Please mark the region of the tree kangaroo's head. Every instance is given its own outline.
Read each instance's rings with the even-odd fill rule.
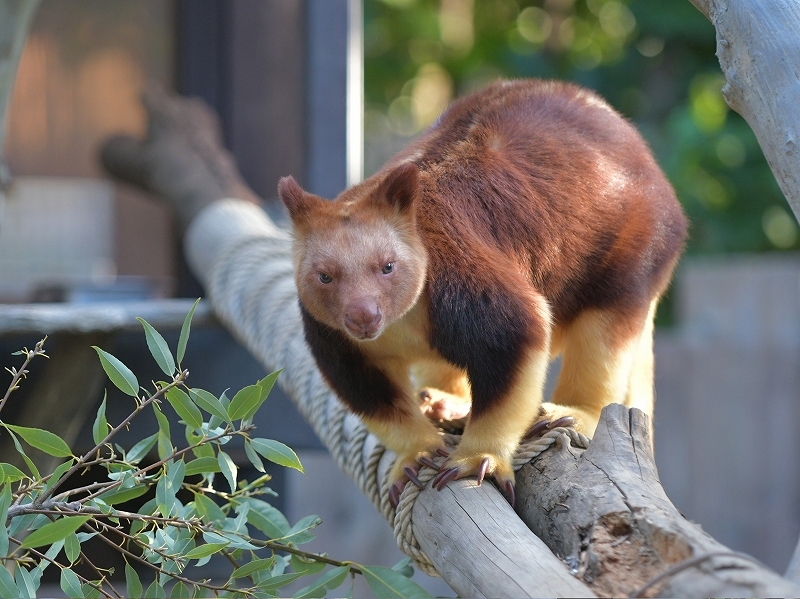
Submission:
[[[375,339],[391,324],[403,316],[417,301],[425,283],[427,264],[427,253],[416,228],[415,213],[419,192],[417,167],[408,163],[397,167],[385,174],[379,174],[344,192],[334,201],[328,201],[304,191],[292,177],[281,178],[278,189],[281,199],[288,209],[293,224],[295,273],[301,303],[315,319],[360,341]]]

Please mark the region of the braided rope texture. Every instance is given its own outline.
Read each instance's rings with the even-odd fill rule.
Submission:
[[[238,340],[270,371],[284,368],[277,381],[310,424],[341,470],[350,477],[394,527],[395,536],[401,550],[412,558],[419,569],[433,576],[439,576],[430,560],[420,548],[414,534],[411,513],[419,489],[411,483],[406,485],[396,510],[389,502],[388,483],[379,473],[388,472],[394,457],[339,400],[324,381],[305,342],[296,291],[290,241],[286,236],[263,234],[242,235],[228,243],[216,257],[206,280],[209,297],[218,316]],[[586,448],[589,439],[570,428],[559,427],[532,441],[521,445],[514,460],[515,469],[532,460],[565,435],[574,446]],[[426,484],[436,473],[432,468],[421,467],[419,480]],[[458,442],[458,436],[446,435],[445,441],[452,446]]]

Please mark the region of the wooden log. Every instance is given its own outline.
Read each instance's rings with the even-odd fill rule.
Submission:
[[[644,596],[696,597],[701,596],[798,596],[800,588],[749,557],[732,551],[711,538],[697,525],[685,519],[668,499],[659,481],[651,447],[647,417],[638,410],[613,403],[604,409],[594,438],[586,451],[571,447],[566,439],[517,472],[518,514],[557,556],[562,556],[579,578],[600,596],[636,595],[641,589]]]
[[[567,568],[516,516],[507,501],[494,486],[487,483],[478,487],[474,479],[451,483],[440,492],[428,487],[419,494],[413,507],[412,516],[417,540],[446,583],[462,597],[526,597],[549,596],[589,597],[595,596],[588,586],[570,574]]]

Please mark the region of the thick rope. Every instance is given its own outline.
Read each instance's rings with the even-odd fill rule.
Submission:
[[[266,233],[255,235],[243,235],[231,241],[216,259],[206,278],[209,296],[219,317],[233,333],[260,361],[269,370],[285,368],[277,381],[310,424],[337,464],[356,484],[393,526],[400,549],[412,558],[419,569],[433,576],[439,575],[415,538],[411,513],[419,488],[407,483],[396,510],[389,503],[388,481],[380,479],[380,471],[388,472],[395,457],[383,447],[358,418],[348,411],[326,385],[305,343],[294,281],[290,242],[284,234]],[[570,428],[557,428],[520,447],[514,461],[515,470],[532,460],[565,435],[577,447],[587,447],[587,438]],[[420,482],[427,483],[437,472],[424,466],[419,473]],[[446,442],[454,446],[459,438],[446,434]]]

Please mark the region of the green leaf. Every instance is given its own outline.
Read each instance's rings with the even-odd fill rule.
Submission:
[[[154,580],[145,592],[143,596],[148,598],[157,599],[166,599],[166,594],[164,588],[159,584],[157,580]]]
[[[148,348],[158,365],[165,374],[171,377],[176,371],[175,362],[168,345],[160,333],[141,317],[136,318],[141,323],[144,328]]]
[[[407,578],[400,573],[389,568],[378,566],[360,566],[366,581],[375,596],[389,598],[420,597],[424,598],[431,597],[423,588],[413,581]]]
[[[99,409],[98,409],[96,417],[94,421],[92,431],[95,444],[100,444],[105,439],[108,434],[109,429],[106,417],[106,398],[104,393],[104,398]]]
[[[293,596],[297,598],[317,598],[326,596],[326,591],[336,589],[344,582],[348,575],[350,570],[349,566],[339,566],[328,571],[317,579],[314,583],[297,591]]]
[[[268,538],[275,539],[283,538],[290,531],[290,524],[284,515],[277,508],[262,500],[254,498],[242,498],[240,501],[248,504],[250,509],[247,514],[247,521],[267,536]]]
[[[128,489],[115,490],[101,495],[103,501],[109,505],[113,505],[126,502],[146,494],[149,488],[146,484],[137,484],[137,485]]]
[[[71,459],[56,467],[45,486],[45,491],[46,491],[53,487],[61,478],[72,466],[75,460]]]
[[[392,567],[392,569],[397,572],[408,578],[413,577],[414,573],[414,568],[411,564],[411,557],[406,557]]]
[[[159,426],[159,430],[169,439],[171,438],[171,433],[169,421],[167,417],[163,413],[156,403],[153,403],[152,405]]]
[[[200,411],[185,392],[179,388],[173,387],[167,391],[166,396],[167,399],[175,411],[185,423],[195,429],[201,429],[203,422],[202,415]]]
[[[177,361],[179,365],[182,362],[190,333],[191,321],[194,313],[200,301],[199,297],[190,310],[185,319],[180,332],[177,350]]]
[[[19,595],[19,590],[11,574],[3,566],[0,570],[0,597],[7,598],[17,598]]]
[[[228,410],[229,415],[232,420],[238,420],[245,417],[249,413],[256,410],[261,401],[262,388],[258,384],[245,387],[235,394],[230,403]]]
[[[306,559],[296,555],[290,555],[290,562],[294,571],[301,572],[305,575],[312,575],[320,572],[327,566],[324,562],[315,560],[312,558]]]
[[[262,581],[258,584],[259,589],[269,592],[284,586],[303,576],[301,573],[290,573],[288,574],[281,574]]]
[[[225,477],[229,484],[232,493],[236,491],[236,485],[238,469],[232,459],[224,451],[219,451],[217,457],[219,466],[222,473]]]
[[[66,538],[70,534],[75,532],[81,525],[89,520],[90,516],[71,516],[69,517],[64,517],[46,524],[37,530],[33,531],[22,543],[22,548],[26,549],[39,547],[43,545],[49,545]]]
[[[55,457],[71,457],[72,453],[66,442],[57,435],[49,431],[40,429],[7,424],[6,426],[12,430],[25,440],[31,446]]]
[[[81,547],[80,541],[75,533],[69,533],[64,540],[65,542],[64,547],[66,556],[70,563],[73,565],[80,555]]]
[[[285,540],[299,545],[313,540],[315,537],[309,530],[321,524],[321,519],[315,515],[308,515],[299,520],[289,531],[285,536]]]
[[[231,576],[231,580],[247,577],[256,572],[259,571],[271,568],[275,561],[274,556],[269,558],[261,559],[255,559],[248,563],[234,570]]]
[[[7,529],[5,525],[7,518],[9,508],[12,502],[12,494],[10,484],[4,484],[0,498],[0,527],[0,557],[4,557],[8,555],[9,541]]]
[[[196,509],[201,518],[207,523],[212,524],[223,522],[226,517],[224,513],[214,501],[202,494],[195,494],[194,499]]]
[[[202,389],[193,389],[188,390],[191,398],[200,408],[217,417],[232,424],[231,420],[219,399],[209,392]]]
[[[35,479],[40,479],[41,476],[36,466],[33,462],[27,455],[24,451],[16,435],[9,431],[10,436],[11,436],[15,446],[16,451],[21,455],[27,466]]]
[[[192,597],[191,590],[182,582],[180,581],[174,585],[171,590],[170,595],[171,598],[187,599]]]
[[[16,582],[19,592],[19,596],[28,599],[28,598],[32,599],[36,597],[36,587],[29,571],[24,566],[18,565],[15,574]]]
[[[26,477],[24,473],[16,467],[8,463],[0,463],[0,484],[16,482]]]
[[[294,451],[283,443],[274,440],[257,438],[250,441],[252,448],[262,456],[272,462],[287,467],[293,468],[304,473],[304,470],[299,459]]]
[[[227,542],[221,542],[219,543],[208,543],[198,546],[186,553],[184,557],[187,559],[200,559],[215,554],[231,544]]]
[[[258,402],[251,411],[245,414],[244,418],[247,419],[251,418],[257,411],[269,395],[275,383],[278,376],[282,371],[282,369],[269,374],[257,383],[261,389],[261,394]]]
[[[104,370],[112,383],[124,393],[133,397],[137,397],[139,387],[138,382],[134,374],[118,359],[109,353],[96,346],[92,346],[97,352]]]
[[[126,591],[127,597],[132,598],[143,597],[142,592],[143,588],[137,572],[131,565],[126,562],[125,565]]]
[[[82,590],[80,581],[77,575],[70,568],[63,568],[61,571],[60,584],[61,588],[68,597],[75,598],[81,598],[85,596]]]
[[[248,458],[253,466],[260,472],[264,473],[266,472],[263,463],[256,452],[252,448],[250,444],[249,439],[245,439],[244,446],[245,453]]]
[[[132,464],[136,464],[148,454],[157,441],[158,433],[155,433],[143,439],[136,443],[126,454],[126,461]]]
[[[211,457],[201,457],[203,458],[198,458],[186,464],[186,476],[190,476],[195,475],[221,471],[219,465],[217,458]]]

